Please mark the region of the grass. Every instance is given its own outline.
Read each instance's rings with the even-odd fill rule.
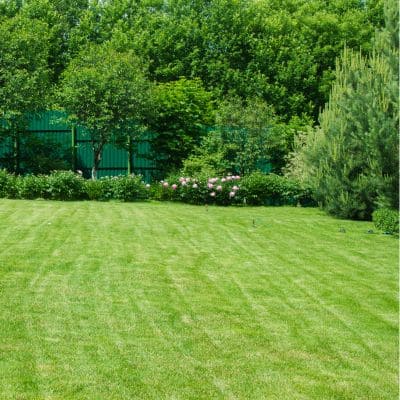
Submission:
[[[334,220],[315,209],[287,208],[208,208],[166,203],[132,203],[60,202],[0,200],[0,399],[359,399],[397,399],[398,321],[398,241],[393,237],[366,232],[374,227],[370,223]]]

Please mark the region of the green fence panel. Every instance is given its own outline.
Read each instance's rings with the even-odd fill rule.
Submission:
[[[13,142],[11,138],[7,137],[4,137],[0,138],[0,168],[12,169],[13,165],[12,154],[13,156]]]
[[[47,111],[42,113],[31,115],[27,131],[20,134],[18,158],[18,173],[38,172],[33,170],[30,161],[35,157],[39,158],[41,150],[51,150],[52,156],[57,155],[64,164],[64,168],[82,171],[85,177],[89,178],[91,174],[93,155],[89,131],[83,127],[73,125],[67,122],[65,113],[58,111]],[[128,167],[129,151],[111,143],[106,145],[103,150],[102,157],[98,172],[98,177],[124,175],[128,174]],[[160,174],[154,161],[150,160],[151,150],[149,141],[138,142],[134,143],[131,155],[131,173],[142,174],[147,182]],[[6,168],[10,170],[15,169],[16,161],[14,155],[14,141],[9,137],[0,138],[0,168]],[[34,147],[36,146],[36,154]]]
[[[66,168],[74,170],[81,170],[86,178],[90,178],[93,158],[93,154],[89,131],[81,126],[75,126],[67,122],[65,113],[53,110],[31,116],[27,131],[20,134],[16,153],[16,142],[9,137],[0,137],[0,168],[6,168],[12,171],[16,169],[20,173],[38,172],[33,164],[38,160],[45,158],[46,152],[54,159],[54,169]],[[132,151],[130,152],[112,143],[105,146],[103,150],[101,162],[98,171],[98,177],[124,175],[129,172],[142,175],[147,182],[162,178],[162,170],[159,169],[151,151],[150,139],[155,133],[146,132],[142,134],[143,140],[132,144]],[[257,166],[263,172],[271,172],[273,165],[266,159],[261,161]],[[204,130],[208,132],[215,128],[210,127]],[[14,157],[17,152],[19,157]]]
[[[59,111],[52,111],[46,111],[41,113],[35,114],[29,119],[28,131],[41,131],[50,132],[54,131],[63,132],[71,132],[72,125],[66,122],[66,113]]]

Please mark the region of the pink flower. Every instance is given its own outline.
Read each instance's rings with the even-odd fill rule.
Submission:
[[[229,194],[229,197],[232,198],[235,196],[235,192],[231,191]]]
[[[222,191],[222,186],[220,185],[219,184],[216,188],[217,191]]]
[[[168,182],[164,182],[163,185],[163,187],[167,188],[169,186]]]
[[[215,192],[211,192],[210,195],[211,197],[215,197],[216,195],[216,193]]]
[[[215,186],[211,183],[207,183],[209,184],[207,185],[209,189],[211,189]]]
[[[192,188],[196,189],[197,187],[198,189],[198,186],[195,182],[192,186]]]
[[[232,180],[232,176],[227,176],[226,179],[228,181]]]
[[[184,179],[181,183],[182,186],[186,186],[187,184],[187,183]]]
[[[235,191],[239,190],[239,187],[235,185],[235,186],[232,187],[232,190]]]
[[[179,179],[179,183],[180,181],[181,183],[185,181],[185,178],[184,177],[180,177]]]
[[[226,178],[222,178],[221,181],[221,182],[225,182],[226,180]]]
[[[177,188],[177,186],[178,185],[174,184],[170,187],[174,190],[178,189]]]

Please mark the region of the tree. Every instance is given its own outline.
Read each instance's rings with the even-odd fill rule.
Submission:
[[[376,34],[373,53],[367,59],[357,52],[346,49],[338,62],[336,72],[336,80],[331,93],[330,100],[320,118],[320,126],[307,139],[304,146],[296,156],[298,171],[302,177],[312,183],[318,200],[327,211],[339,217],[361,219],[369,219],[374,209],[381,204],[397,208],[399,199],[399,174],[398,170],[399,154],[398,143],[399,111],[398,87],[399,83],[398,72],[398,11],[394,1],[388,1],[385,7],[385,27]]]
[[[221,102],[216,114],[216,125],[203,140],[201,144],[185,163],[185,169],[190,169],[194,171],[209,170],[220,174],[225,173],[249,174],[254,171],[270,169],[274,172],[280,173],[285,163],[285,158],[291,149],[294,137],[297,131],[310,122],[308,119],[294,118],[288,124],[283,122],[276,115],[273,108],[262,100],[256,98],[245,102],[237,97],[231,97]]]
[[[195,146],[200,144],[201,139],[205,132],[205,128],[212,123],[212,111],[211,94],[204,89],[201,81],[197,79],[193,80],[183,79],[179,79],[181,80],[155,85],[152,95],[152,112],[149,118],[149,127],[154,133],[151,144],[154,155],[160,166],[166,172],[180,168],[183,160],[188,156]]]
[[[92,150],[93,150],[92,179],[97,179],[97,171],[101,160],[103,148],[111,139],[121,135],[127,135],[134,125],[142,121],[148,98],[149,83],[145,76],[141,61],[131,52],[118,52],[107,43],[100,45],[91,45],[81,51],[77,57],[73,59],[63,74],[58,97],[61,105],[67,113],[71,121],[87,128],[90,134]]]
[[[49,79],[48,60],[49,53],[48,40],[49,31],[47,24],[17,15],[15,17],[2,20],[0,26],[0,117],[3,134],[11,136],[14,142],[15,156],[17,155],[19,134],[25,130],[31,117],[36,112],[45,109],[50,83]],[[16,156],[14,168],[18,172],[18,160]]]
[[[20,15],[31,20],[41,21],[47,24],[49,28],[49,34],[47,39],[49,47],[49,66],[52,83],[56,83],[60,75],[67,65],[71,57],[71,53],[76,49],[72,47],[75,43],[71,43],[71,33],[76,25],[80,25],[80,19],[85,10],[88,6],[88,0],[29,0],[25,1],[21,1],[22,5],[19,11]]]
[[[294,115],[300,116],[305,113],[316,119],[320,109],[327,101],[334,76],[335,60],[346,42],[349,48],[362,49],[364,55],[369,49],[375,26],[381,23],[381,0],[370,0],[364,2],[357,0],[268,0],[251,1],[223,0],[185,0],[153,1],[116,0],[90,2],[88,9],[80,17],[80,21],[71,32],[70,49],[78,49],[89,42],[100,43],[110,40],[118,31],[126,34],[126,49],[131,49],[149,62],[149,77],[158,82],[171,82],[183,77],[189,80],[200,78],[206,90],[212,92],[214,97],[220,100],[233,94],[245,99],[259,96],[269,104],[273,104],[277,114],[287,122]]]

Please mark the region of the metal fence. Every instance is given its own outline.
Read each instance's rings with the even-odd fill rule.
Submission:
[[[33,171],[29,161],[35,159],[36,164],[44,163],[45,153],[51,151],[50,157],[57,170],[63,167],[74,170],[82,170],[84,177],[90,177],[93,157],[89,133],[84,127],[68,125],[65,121],[65,114],[55,111],[47,111],[31,119],[27,130],[13,138],[7,137],[0,141],[0,168],[5,168],[23,173],[37,172],[37,165]],[[126,150],[113,143],[108,144],[104,147],[98,171],[98,177],[107,176],[123,175],[131,173],[141,174],[147,182],[158,177],[161,171],[157,169],[156,164],[152,158],[150,143],[146,139],[132,144],[131,150]],[[41,159],[41,150],[43,154]]]
[[[12,171],[24,174],[29,173],[47,173],[52,170],[69,169],[82,171],[84,177],[90,178],[93,160],[93,154],[89,132],[83,126],[75,126],[66,123],[66,115],[58,111],[46,111],[30,119],[28,129],[18,135],[7,136],[0,140],[0,169],[5,168]],[[114,143],[106,144],[103,149],[102,157],[97,173],[98,177],[132,174],[141,174],[146,182],[161,179],[163,172],[157,165],[154,155],[151,151],[150,140],[143,140],[132,143],[128,150]],[[267,173],[271,171],[272,166],[267,159],[260,162],[257,168]],[[151,135],[150,131],[147,136]]]

